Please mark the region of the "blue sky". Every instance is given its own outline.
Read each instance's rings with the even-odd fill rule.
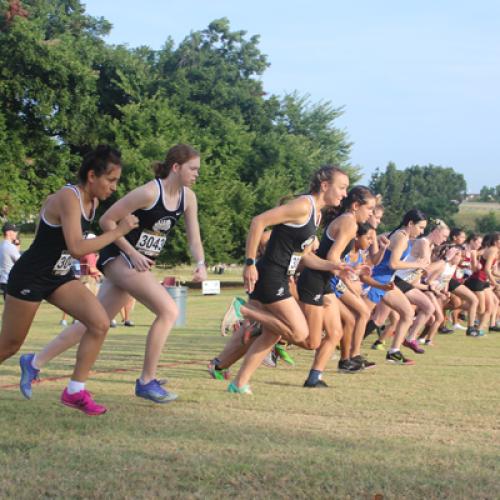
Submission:
[[[170,35],[177,44],[191,32],[203,29],[214,19],[227,16],[233,30],[246,30],[249,35],[260,34],[260,48],[272,64],[261,78],[268,93],[281,94],[294,91],[310,95],[312,102],[326,100],[345,108],[344,116],[335,123],[347,131],[352,142],[352,162],[362,167],[365,183],[377,167],[384,168],[390,160],[400,168],[431,163],[451,167],[465,175],[469,192],[478,192],[482,185],[500,185],[500,5],[499,1],[423,0],[417,2],[360,0],[355,2],[329,0],[289,1],[185,0],[176,2],[156,0],[85,0],[88,14],[106,17],[114,26],[107,42],[116,44],[123,43],[133,46],[146,45],[158,50]]]

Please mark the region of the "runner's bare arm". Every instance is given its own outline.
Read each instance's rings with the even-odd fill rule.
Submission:
[[[111,231],[108,231],[93,239],[84,239],[81,228],[81,212],[80,201],[70,189],[63,189],[57,193],[57,202],[54,204],[57,209],[68,251],[74,258],[78,259],[90,253],[96,252],[124,235],[137,226],[137,219],[132,216],[124,218],[120,225],[116,225]]]
[[[187,238],[191,253],[194,259],[197,263],[193,277],[193,281],[204,281],[207,277],[203,245],[201,239],[198,215],[198,207],[195,193],[191,189],[185,188],[186,195],[185,216]]]

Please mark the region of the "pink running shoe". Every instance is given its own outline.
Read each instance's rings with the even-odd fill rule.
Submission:
[[[94,402],[94,401],[90,392],[86,390],[83,390],[77,393],[73,394],[69,394],[66,387],[61,396],[61,403],[69,407],[75,408],[81,410],[86,414],[92,416],[104,414],[107,410],[107,408]]]
[[[409,340],[405,339],[403,342],[403,345],[408,348],[412,350],[416,353],[421,354],[425,353],[425,350],[421,348],[416,340]]]

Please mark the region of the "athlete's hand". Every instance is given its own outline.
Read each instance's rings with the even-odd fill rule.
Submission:
[[[394,290],[395,286],[393,282],[386,283],[388,284],[383,285],[382,289],[387,292]]]
[[[254,291],[255,285],[258,279],[258,273],[257,269],[255,265],[251,265],[249,266],[245,266],[243,271],[244,285],[245,290],[249,293],[251,293]]]
[[[360,276],[370,276],[372,271],[370,266],[365,264],[361,265],[359,265],[354,268],[355,272]]]
[[[390,242],[390,241],[386,236],[382,235],[379,238],[378,242],[380,247],[383,249],[385,249],[389,246]]]
[[[350,272],[352,272],[352,267],[347,264],[343,263],[337,264],[333,262],[330,262],[330,272],[337,272],[340,274]]]
[[[207,279],[207,273],[206,266],[204,265],[199,265],[195,270],[193,274],[192,281],[195,282],[201,282]]]
[[[137,271],[142,272],[148,271],[154,264],[154,261],[143,255],[139,251],[134,250],[134,252],[128,255],[131,261],[133,266]]]
[[[130,214],[126,216],[118,223],[118,228],[122,235],[123,236],[129,233],[130,231],[138,226],[139,221],[137,217],[131,214]]]

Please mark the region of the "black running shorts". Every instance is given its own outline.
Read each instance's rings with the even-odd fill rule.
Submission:
[[[332,290],[329,283],[330,273],[327,274],[322,272],[306,268],[301,274],[297,283],[297,288],[300,301],[306,304],[320,306],[324,306],[324,295],[332,293]]]
[[[471,277],[466,280],[464,284],[472,291],[477,292],[483,291],[485,288],[485,282],[482,281],[476,278]]]
[[[50,273],[34,274],[30,272],[23,272],[22,266],[14,266],[10,273],[6,293],[9,295],[18,299],[33,302],[40,302],[48,298],[56,289],[65,284],[76,279],[72,271],[63,276],[55,276]]]
[[[292,297],[289,287],[289,277],[287,274],[287,269],[267,263],[262,265],[259,261],[257,264],[258,280],[255,285],[254,291],[250,294],[250,298],[258,301],[264,304],[271,304]]]
[[[413,285],[400,278],[396,275],[394,281],[395,286],[399,288],[405,294],[413,289],[414,289]]]

